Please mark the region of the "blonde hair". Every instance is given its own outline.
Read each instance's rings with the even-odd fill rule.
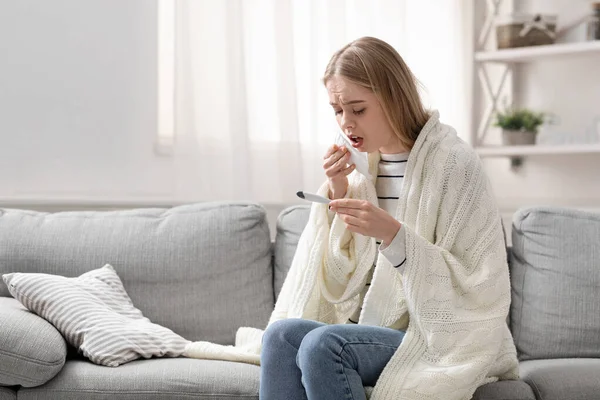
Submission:
[[[392,129],[402,144],[409,149],[412,148],[421,130],[431,115],[425,110],[417,89],[417,80],[402,58],[394,48],[387,43],[379,39],[371,37],[363,37],[352,42],[335,52],[328,64],[323,79],[325,85],[332,76],[339,76],[370,90],[375,94]]]

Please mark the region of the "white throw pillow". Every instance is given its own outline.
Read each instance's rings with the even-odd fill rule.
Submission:
[[[153,323],[134,306],[114,268],[108,264],[101,268],[90,271],[74,278],[40,273],[13,273],[3,275],[3,279],[13,297],[19,301],[28,309],[53,324],[63,335],[68,342],[94,363],[113,367],[142,357],[146,358],[167,356],[176,357],[181,356],[189,342],[169,329]]]

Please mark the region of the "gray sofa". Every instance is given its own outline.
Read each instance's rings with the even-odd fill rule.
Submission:
[[[161,209],[145,209],[109,212],[64,212],[52,214],[20,210],[0,210],[0,274],[11,272],[42,272],[67,276],[76,276],[109,263],[114,266],[133,302],[151,321],[170,328],[187,339],[232,344],[237,326],[264,327],[284,279],[309,211],[307,206],[292,207],[283,211],[278,218],[276,240],[272,243],[264,209],[258,205],[246,203],[204,203]],[[519,211],[514,215],[510,254],[513,297],[510,324],[520,356],[522,380],[491,383],[478,389],[473,399],[498,400],[567,400],[600,399],[600,216],[579,211],[547,208],[532,208]],[[260,367],[246,364],[181,358],[157,358],[137,360],[115,368],[95,365],[78,355],[51,324],[29,312],[10,296],[5,285],[0,283],[0,400],[18,399],[257,399]]]

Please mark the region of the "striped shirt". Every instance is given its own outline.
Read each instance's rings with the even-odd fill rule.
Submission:
[[[397,211],[398,201],[403,184],[409,152],[405,153],[391,154],[381,154],[381,158],[378,167],[378,173],[376,183],[376,190],[380,207],[394,217]],[[402,229],[387,247],[384,247],[378,239],[377,242],[379,248],[373,266],[377,264],[377,259],[380,253],[384,256],[397,268],[401,270],[406,260],[405,256],[404,237]],[[368,275],[366,286],[360,294],[360,305],[349,320],[348,323],[358,323],[363,302],[366,294],[370,287],[371,281],[373,276],[374,268],[372,268]]]

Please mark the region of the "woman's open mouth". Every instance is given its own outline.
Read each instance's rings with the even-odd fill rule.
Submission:
[[[352,145],[354,148],[358,148],[362,146],[363,142],[363,138],[355,135],[348,135],[349,138],[352,143]]]

